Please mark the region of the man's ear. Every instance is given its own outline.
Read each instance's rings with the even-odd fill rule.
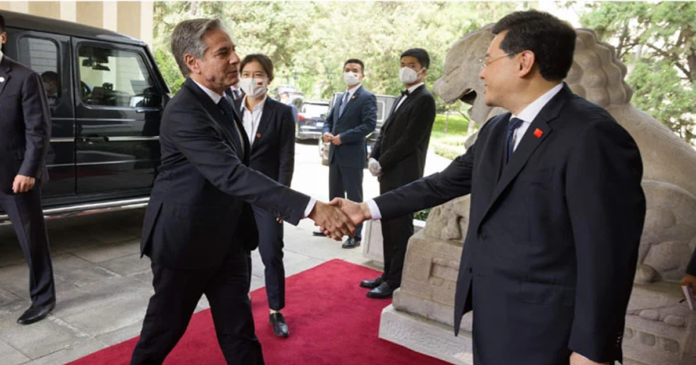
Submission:
[[[189,54],[185,54],[187,55],[184,55],[184,59],[185,63],[191,72],[192,73],[198,74],[200,73],[200,69],[198,65],[198,60],[193,56]]]
[[[7,39],[7,34],[6,32],[2,32],[4,33],[0,34],[0,46],[6,43]]]
[[[518,63],[519,72],[521,77],[525,77],[529,75],[532,71],[534,67],[535,63],[535,56],[533,52],[529,51],[524,51],[520,53]]]

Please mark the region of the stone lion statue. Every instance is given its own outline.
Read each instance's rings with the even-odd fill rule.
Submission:
[[[577,29],[577,40],[573,65],[566,80],[573,92],[606,109],[634,138],[640,149],[644,165],[644,176],[643,185],[647,202],[647,215],[640,247],[638,271],[635,282],[644,284],[662,281],[678,281],[684,273],[692,252],[696,247],[696,151],[661,123],[630,104],[632,90],[624,81],[627,69],[616,57],[612,46],[598,41],[594,32],[587,29]],[[479,78],[480,62],[494,36],[490,33],[491,25],[470,33],[453,45],[446,57],[444,75],[434,85],[435,92],[448,104],[460,99],[472,106],[469,112],[472,120],[480,124],[504,110],[486,106],[483,101],[483,84]],[[445,240],[461,241],[465,236],[468,219],[468,196],[446,204],[433,210],[426,225],[425,234]]]

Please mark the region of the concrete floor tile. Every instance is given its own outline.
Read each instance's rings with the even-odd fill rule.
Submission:
[[[16,319],[22,314],[23,309],[0,319],[0,339],[15,349],[32,359],[39,358],[57,351],[65,349],[85,339],[89,335],[71,326],[52,314],[42,321],[26,326],[17,324]]]
[[[134,253],[126,256],[105,261],[99,263],[99,266],[103,267],[122,276],[131,276],[133,275],[151,271],[151,261],[146,257],[140,258],[140,253]]]
[[[74,255],[93,263],[98,263],[139,253],[140,250],[138,241],[133,239],[124,242],[107,244],[96,241],[94,245],[89,247],[80,247],[69,251]]]
[[[140,321],[113,331],[97,336],[96,335],[96,339],[103,343],[108,344],[116,344],[130,339],[134,337],[139,336],[142,328],[142,318]]]
[[[115,331],[141,321],[144,317],[149,298],[153,293],[151,288],[131,278],[120,277],[96,283],[64,293],[59,298],[59,304],[53,314],[74,327],[92,336],[96,336]]]
[[[12,313],[16,312],[23,308],[25,309],[29,307],[30,303],[29,300],[23,298],[12,293],[8,291],[2,290],[0,287],[0,317]]]
[[[65,364],[83,357],[107,347],[108,346],[100,341],[93,339],[85,339],[85,340],[72,344],[65,348],[35,359],[21,365],[50,365]]]
[[[3,365],[16,365],[24,363],[31,359],[2,341],[0,341],[0,358]]]
[[[92,283],[110,279],[119,275],[104,268],[96,265],[94,265],[90,262],[71,254],[64,254],[64,255],[53,258],[54,275],[57,282],[60,281],[72,284],[73,286],[80,287],[86,286]]]

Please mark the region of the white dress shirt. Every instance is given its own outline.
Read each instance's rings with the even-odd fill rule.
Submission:
[[[223,97],[223,95],[218,94],[197,82],[193,79],[190,79],[197,85],[211,98],[216,106]],[[304,212],[303,218],[308,217],[315,205],[317,200],[311,197],[310,196],[310,200]],[[237,128],[236,123],[232,123],[236,126],[234,127]],[[240,132],[239,130],[236,131]]]
[[[253,145],[260,122],[262,116],[263,110],[267,97],[267,95],[264,96],[263,100],[256,105],[252,110],[246,109],[246,100],[247,96],[245,95],[242,101],[242,104],[240,110],[243,114],[243,125],[249,139],[250,145]]]
[[[408,88],[408,95],[404,95],[400,100],[397,106],[394,110],[395,111],[399,108],[408,97],[411,93],[412,93],[419,87],[423,85],[424,85],[424,81],[413,86]]]
[[[543,108],[563,87],[564,83],[560,83],[541,96],[531,103],[520,112],[519,116],[512,115],[512,117],[523,120],[523,124],[515,131],[516,135],[516,141],[512,151],[514,151],[519,144],[524,134],[532,122],[537,116]],[[370,211],[373,220],[377,220],[382,218],[380,210],[375,201],[372,199],[366,202]],[[408,92],[411,92],[410,87]]]
[[[4,55],[2,51],[0,49],[0,62],[1,64]]]

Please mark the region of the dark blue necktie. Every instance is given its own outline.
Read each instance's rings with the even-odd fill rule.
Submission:
[[[515,133],[516,129],[522,125],[524,121],[520,119],[516,118],[511,118],[508,123],[507,128],[507,136],[506,141],[507,139],[506,152],[506,164],[508,163],[511,156],[513,152],[516,139],[515,138]]]
[[[234,108],[231,101],[226,97],[222,97],[217,105],[220,107],[227,119],[232,125],[234,129],[237,133],[237,136],[239,139],[240,144],[242,148],[242,154],[244,154],[244,143],[243,138],[240,134],[241,132],[235,120],[234,115],[235,115]]]
[[[343,98],[342,102],[340,106],[339,115],[339,117],[341,117],[346,106],[348,102],[348,98],[350,93],[347,91],[346,91]]]

